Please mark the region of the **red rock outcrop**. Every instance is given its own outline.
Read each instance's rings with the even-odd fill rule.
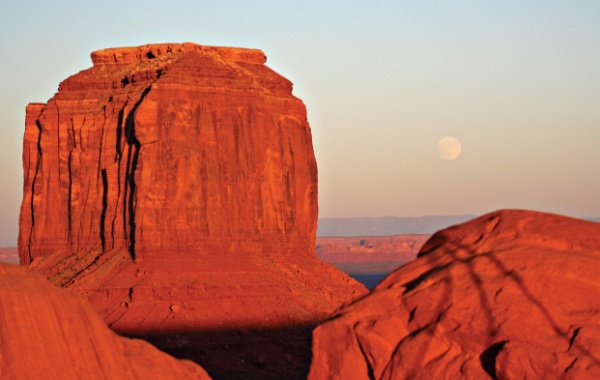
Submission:
[[[317,214],[317,171],[305,107],[291,92],[293,84],[264,65],[266,58],[260,50],[209,47],[186,43],[108,49],[91,53],[94,66],[61,82],[58,93],[45,104],[28,105],[23,158],[25,175],[24,199],[21,211],[19,249],[21,262],[40,272],[54,282],[85,295],[106,322],[119,333],[156,338],[156,345],[175,354],[199,361],[209,370],[253,371],[253,376],[267,378],[274,368],[308,371],[308,356],[288,348],[273,336],[280,333],[303,350],[310,350],[309,328],[367,289],[349,277],[314,257]],[[236,363],[212,364],[233,352]],[[205,344],[199,335],[223,336]]]
[[[384,262],[407,262],[416,258],[417,253],[421,247],[431,235],[410,234],[410,235],[356,237],[349,238],[341,237],[318,237],[316,240],[316,251],[317,257],[324,261],[331,263],[361,263]]]
[[[91,53],[94,66],[62,81],[57,94],[46,104],[30,104],[27,108],[24,154],[25,181],[19,240],[21,263],[26,263],[65,248],[75,253],[102,247],[104,251],[125,246],[138,258],[175,252],[210,254],[223,250],[232,252],[249,251],[286,252],[297,250],[309,253],[313,251],[317,216],[317,172],[305,108],[302,102],[291,94],[292,83],[265,66],[266,57],[261,50],[209,47],[192,44],[161,44],[129,48],[107,49]]]
[[[491,378],[495,379],[538,378],[591,379],[600,375],[600,224],[549,214],[526,211],[509,210],[495,212],[436,233],[422,248],[418,258],[392,273],[367,296],[340,310],[338,314],[315,330],[310,379],[342,378],[347,379],[394,379]]]
[[[144,341],[120,337],[111,331],[97,315],[90,305],[78,296],[53,285],[41,277],[17,266],[0,263],[0,378],[9,379],[211,379],[204,370],[192,362],[174,359]]]

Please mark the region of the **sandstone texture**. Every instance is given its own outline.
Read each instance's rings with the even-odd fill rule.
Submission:
[[[126,247],[134,258],[150,258],[154,254],[162,256],[185,252],[208,255],[222,251],[313,252],[317,215],[317,171],[304,104],[292,95],[292,83],[265,66],[266,57],[261,50],[209,47],[192,44],[160,44],[129,48],[107,49],[91,53],[94,66],[62,81],[57,94],[46,104],[30,104],[27,109],[23,157],[25,174],[24,197],[21,213],[19,243],[21,262],[25,264],[64,248],[72,252]]]
[[[315,329],[310,379],[452,379],[459,378],[480,379],[553,378],[576,379],[595,379],[600,377],[600,224],[556,215],[516,210],[502,210],[435,233],[422,248],[417,259],[393,272],[368,295],[339,311],[336,316]]]
[[[0,378],[7,379],[211,379],[204,370],[192,362],[174,359],[144,341],[120,337],[109,329],[87,302],[80,297],[53,285],[38,275],[28,272],[22,267],[0,263]]]
[[[200,362],[212,375],[224,369],[223,378],[248,375],[265,378],[280,370],[290,370],[289,377],[306,375],[310,358],[310,329],[336,309],[367,290],[343,273],[315,257],[315,236],[317,217],[317,171],[305,106],[292,93],[292,83],[265,66],[266,57],[261,50],[214,47],[186,43],[107,49],[92,53],[93,66],[61,82],[58,93],[45,104],[28,105],[23,156],[25,179],[20,223],[19,252],[21,263],[41,273],[55,283],[84,295],[113,330],[127,335],[144,337],[171,354]]]
[[[425,235],[412,234],[410,235],[403,235],[378,237],[354,237],[350,238],[338,237],[318,237],[316,240],[316,251],[317,257],[324,261],[331,263],[361,263],[384,262],[407,262],[416,258],[417,253],[421,247],[431,235]]]

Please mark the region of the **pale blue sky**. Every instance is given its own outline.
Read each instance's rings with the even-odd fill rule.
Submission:
[[[478,214],[506,207],[534,209],[581,217],[600,216],[600,1],[174,1],[6,1],[0,3],[0,82],[0,163],[1,189],[0,246],[15,245],[22,185],[21,148],[26,103],[47,101],[66,77],[91,66],[90,52],[103,48],[161,42],[195,42],[200,44],[260,48],[268,55],[267,65],[294,82],[294,94],[306,103],[319,167],[319,204],[321,217],[376,216],[404,216]],[[444,161],[437,156],[437,141],[448,134],[457,137],[463,145],[462,155],[455,161]]]

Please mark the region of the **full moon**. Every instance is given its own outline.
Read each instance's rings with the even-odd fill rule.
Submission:
[[[453,137],[449,136],[441,139],[438,144],[438,153],[440,157],[446,160],[453,160],[458,158],[461,152],[461,145],[459,141]]]

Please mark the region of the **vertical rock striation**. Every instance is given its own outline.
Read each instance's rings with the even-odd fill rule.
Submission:
[[[268,379],[274,368],[298,370],[301,378],[308,367],[309,329],[338,307],[366,291],[364,287],[314,256],[317,215],[317,170],[304,103],[292,95],[292,83],[265,66],[266,57],[261,50],[210,47],[187,43],[108,49],[92,53],[93,66],[61,82],[58,93],[45,104],[28,105],[23,155],[25,178],[20,224],[19,251],[21,263],[42,273],[52,281],[85,295],[112,329],[127,334],[156,338],[157,345],[175,354],[201,362],[209,371],[225,367]],[[220,363],[232,341],[239,350],[236,363]],[[198,335],[212,333],[209,348]]]
[[[165,44],[97,51],[91,54],[94,66],[60,83],[59,92],[46,104],[30,104],[27,109],[24,155],[25,182],[19,243],[21,262],[25,264],[63,248],[79,252],[101,247],[104,251],[126,246],[134,258],[168,251],[208,254],[218,251],[261,250],[282,253],[297,249],[309,253],[313,250],[317,211],[317,171],[304,104],[291,94],[292,83],[263,65],[267,58],[260,50],[208,47],[191,44]]]

